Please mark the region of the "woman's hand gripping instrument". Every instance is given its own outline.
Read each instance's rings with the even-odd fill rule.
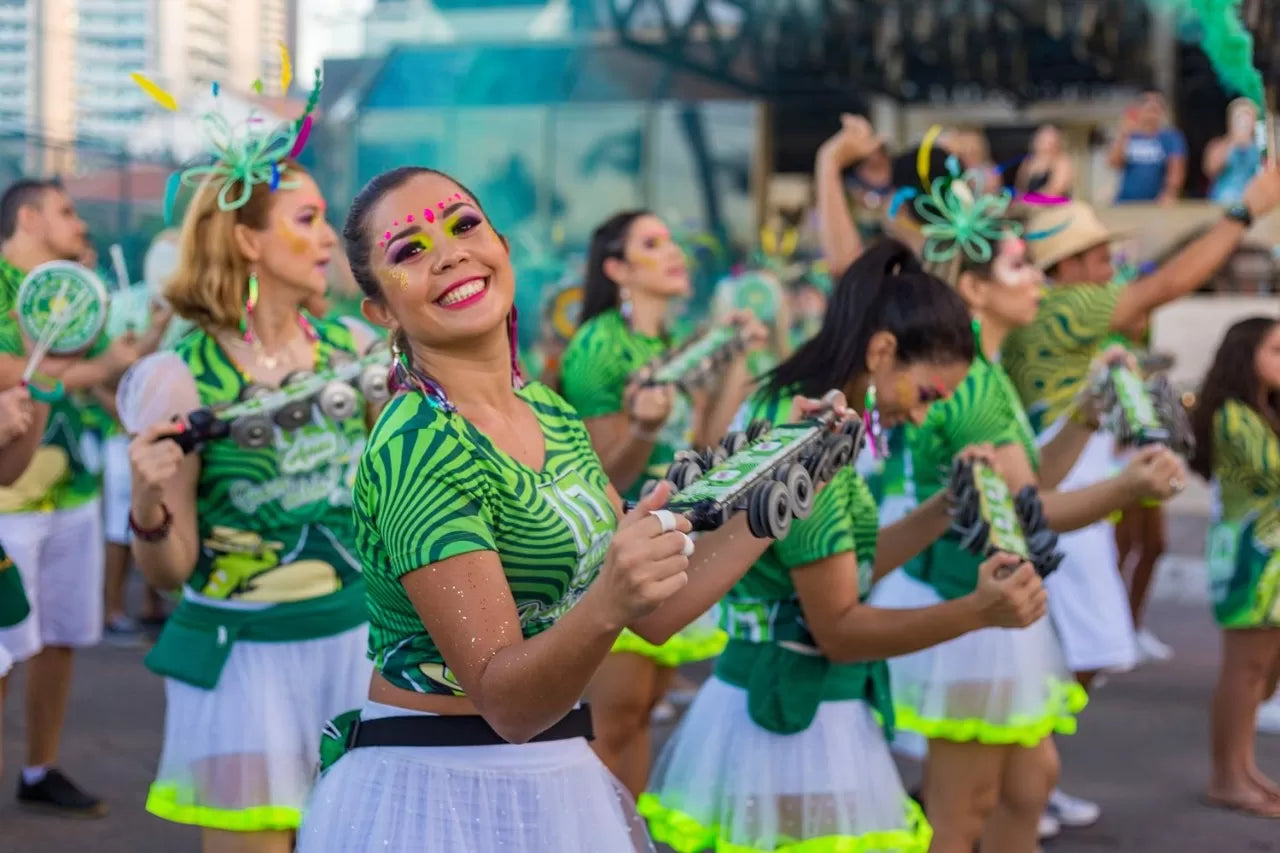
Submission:
[[[321,372],[298,371],[286,377],[278,390],[256,385],[247,386],[241,396],[241,401],[222,408],[201,408],[186,415],[187,429],[170,437],[187,453],[193,452],[208,442],[230,438],[243,448],[256,449],[270,445],[275,427],[295,431],[310,422],[316,405],[325,416],[335,421],[346,420],[357,411],[361,397],[376,406],[390,397],[387,381],[389,354],[384,344],[379,342],[371,346],[364,357],[342,361]]]
[[[746,512],[751,534],[759,538],[785,538],[793,518],[808,518],[817,489],[857,457],[865,437],[862,421],[854,413],[838,414],[835,408],[838,392],[830,392],[823,399],[826,407],[803,421],[778,426],[760,419],[751,423],[745,432],[729,432],[717,446],[700,451],[679,451],[665,478],[677,489],[664,508],[684,515],[692,524],[694,532],[720,528],[739,512]],[[646,485],[646,492],[657,484],[653,482]]]
[[[985,462],[957,459],[953,467],[949,488],[952,510],[951,532],[959,537],[961,547],[983,559],[999,552],[1012,554],[1032,563],[1042,579],[1055,571],[1065,555],[1056,550],[1058,535],[1048,528],[1040,500],[1034,486],[1028,484],[1013,497],[1003,478]]]
[[[1097,372],[1092,383],[1092,391],[1098,398],[1102,427],[1114,435],[1119,446],[1127,447],[1163,444],[1186,458],[1194,448],[1194,437],[1186,411],[1164,373],[1157,373],[1145,382],[1123,361],[1113,360]]]
[[[634,376],[641,386],[660,386],[673,385],[687,393],[707,387],[721,371],[748,347],[746,324],[735,320],[723,325],[712,327],[680,347],[645,365]]]

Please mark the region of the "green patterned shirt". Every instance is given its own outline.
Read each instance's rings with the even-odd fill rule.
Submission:
[[[1033,431],[1015,389],[999,363],[989,362],[979,351],[966,375],[951,397],[931,405],[924,423],[910,432],[910,448],[916,495],[922,502],[948,486],[954,457],[967,446],[984,442],[997,446],[1016,444],[1022,445],[1034,469],[1039,467],[1039,456]],[[908,563],[905,568],[909,575],[932,585],[942,598],[951,599],[968,594],[975,588],[980,558],[959,547],[957,536],[948,533]]]
[[[1280,438],[1260,414],[1253,408],[1237,400],[1229,400],[1214,414],[1212,449],[1213,474],[1217,485],[1221,521],[1240,522],[1257,511],[1275,507],[1280,497]]]
[[[101,447],[98,433],[92,428],[97,422],[91,398],[85,392],[72,392],[51,406],[43,440],[24,476],[25,488],[21,491],[0,487],[0,512],[27,512],[77,508],[96,498],[101,490]],[[0,257],[0,353],[24,358],[26,351],[20,327],[14,315],[18,292],[25,274]],[[84,354],[85,359],[97,358],[107,347],[110,340],[103,334]]]
[[[312,422],[295,431],[275,427],[271,446],[248,450],[230,439],[208,443],[202,452],[202,464],[197,489],[197,516],[202,549],[187,587],[207,598],[276,604],[324,597],[360,581],[360,564],[353,550],[355,539],[351,489],[367,433],[363,398],[353,416],[336,424],[313,406]],[[215,406],[238,401],[249,380],[209,334],[199,330],[182,339],[175,352],[193,375],[202,406]],[[352,333],[342,323],[318,321],[314,324],[318,334],[317,365],[328,366],[334,353],[356,354]]]
[[[867,483],[846,465],[816,497],[811,515],[805,520],[794,519],[787,537],[773,543],[723,600],[720,608],[721,626],[734,639],[757,643],[797,639],[797,627],[804,637],[809,633],[801,626],[778,624],[779,613],[795,612],[798,598],[791,575],[792,570],[843,553],[852,552],[857,560],[860,596],[864,598],[870,592],[878,529],[878,510]],[[766,396],[762,393],[750,399],[750,420],[765,419],[777,424],[788,422],[792,395]]]
[[[510,457],[460,415],[444,413],[415,392],[391,400],[374,427],[358,471],[354,492],[358,550],[368,586],[371,658],[389,683],[415,692],[462,695],[462,690],[418,616],[401,582],[406,573],[465,553],[495,551],[502,563],[526,638],[552,627],[579,599],[599,572],[618,521],[606,491],[608,484],[581,420],[566,402],[541,383],[530,383],[517,393],[530,405],[541,425],[545,443],[545,463],[539,472]]]
[[[673,347],[673,342],[632,332],[618,311],[612,310],[596,316],[582,325],[571,340],[562,358],[561,387],[565,398],[584,420],[623,412],[623,395],[629,378],[634,372]],[[646,480],[663,478],[677,451],[692,444],[693,405],[686,395],[678,393],[672,412],[662,430],[641,477],[623,496],[629,500],[636,500]]]
[[[1001,360],[1016,388],[1036,430],[1043,431],[1051,426],[1068,411],[1079,389],[1079,384],[1087,378],[1092,361],[1110,338],[1112,321],[1124,284],[1104,285],[1078,284],[1050,286],[1032,324],[1012,332],[1004,344]]]

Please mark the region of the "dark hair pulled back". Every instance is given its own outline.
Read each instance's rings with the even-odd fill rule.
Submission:
[[[441,170],[420,166],[402,166],[379,174],[370,180],[357,194],[350,207],[342,229],[344,248],[354,279],[367,298],[378,301],[385,300],[381,284],[373,270],[371,259],[374,241],[369,220],[373,210],[384,197],[417,176],[426,174],[439,176],[452,182],[478,206],[482,204],[475,194],[459,180]],[[508,322],[508,335],[510,340],[513,375],[518,384],[522,382],[516,350],[515,309],[513,304]],[[402,328],[393,333],[392,344],[407,356],[412,351],[409,342]],[[405,378],[397,375],[397,365],[392,364],[392,385],[402,385]]]
[[[597,227],[591,237],[584,276],[583,297],[579,318],[579,325],[607,311],[619,308],[621,300],[618,284],[609,277],[604,270],[605,262],[609,259],[624,259],[625,247],[632,225],[642,217],[652,215],[648,210],[634,209],[616,213]]]
[[[763,384],[770,393],[794,392],[815,398],[834,388],[841,389],[867,370],[866,355],[872,335],[883,330],[893,334],[897,342],[897,360],[901,365],[921,362],[972,361],[976,350],[970,311],[952,287],[925,271],[915,254],[898,240],[882,239],[866,250],[842,275],[831,296],[821,330],[766,376]]]

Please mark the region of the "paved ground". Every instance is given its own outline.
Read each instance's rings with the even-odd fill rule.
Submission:
[[[1197,796],[1206,772],[1207,706],[1216,666],[1217,638],[1203,603],[1192,603],[1200,577],[1191,549],[1203,534],[1184,524],[1171,525],[1171,544],[1185,556],[1171,564],[1150,618],[1151,627],[1178,650],[1175,662],[1115,678],[1098,693],[1077,737],[1063,740],[1065,786],[1071,791],[1101,801],[1106,811],[1097,827],[1067,835],[1047,846],[1048,853],[1095,853],[1109,850],[1130,853],[1257,853],[1280,852],[1280,821],[1261,821],[1210,810],[1198,804]],[[103,647],[84,655],[77,674],[62,764],[87,785],[109,797],[113,812],[103,821],[77,822],[30,816],[15,809],[10,794],[21,753],[21,717],[17,701],[11,701],[5,715],[3,786],[0,790],[0,853],[184,853],[199,850],[197,833],[150,818],[143,810],[146,787],[158,758],[163,711],[162,684],[140,667],[141,650]],[[1274,775],[1280,777],[1280,736],[1262,742],[1260,763]]]

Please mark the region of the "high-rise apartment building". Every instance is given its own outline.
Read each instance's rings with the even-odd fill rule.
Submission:
[[[66,170],[73,140],[91,140],[110,147],[122,145],[156,105],[130,81],[130,72],[144,72],[181,101],[215,81],[228,88],[246,90],[258,79],[271,94],[280,91],[280,42],[294,48],[299,0],[0,0],[0,135],[26,134],[29,138],[28,168]]]

